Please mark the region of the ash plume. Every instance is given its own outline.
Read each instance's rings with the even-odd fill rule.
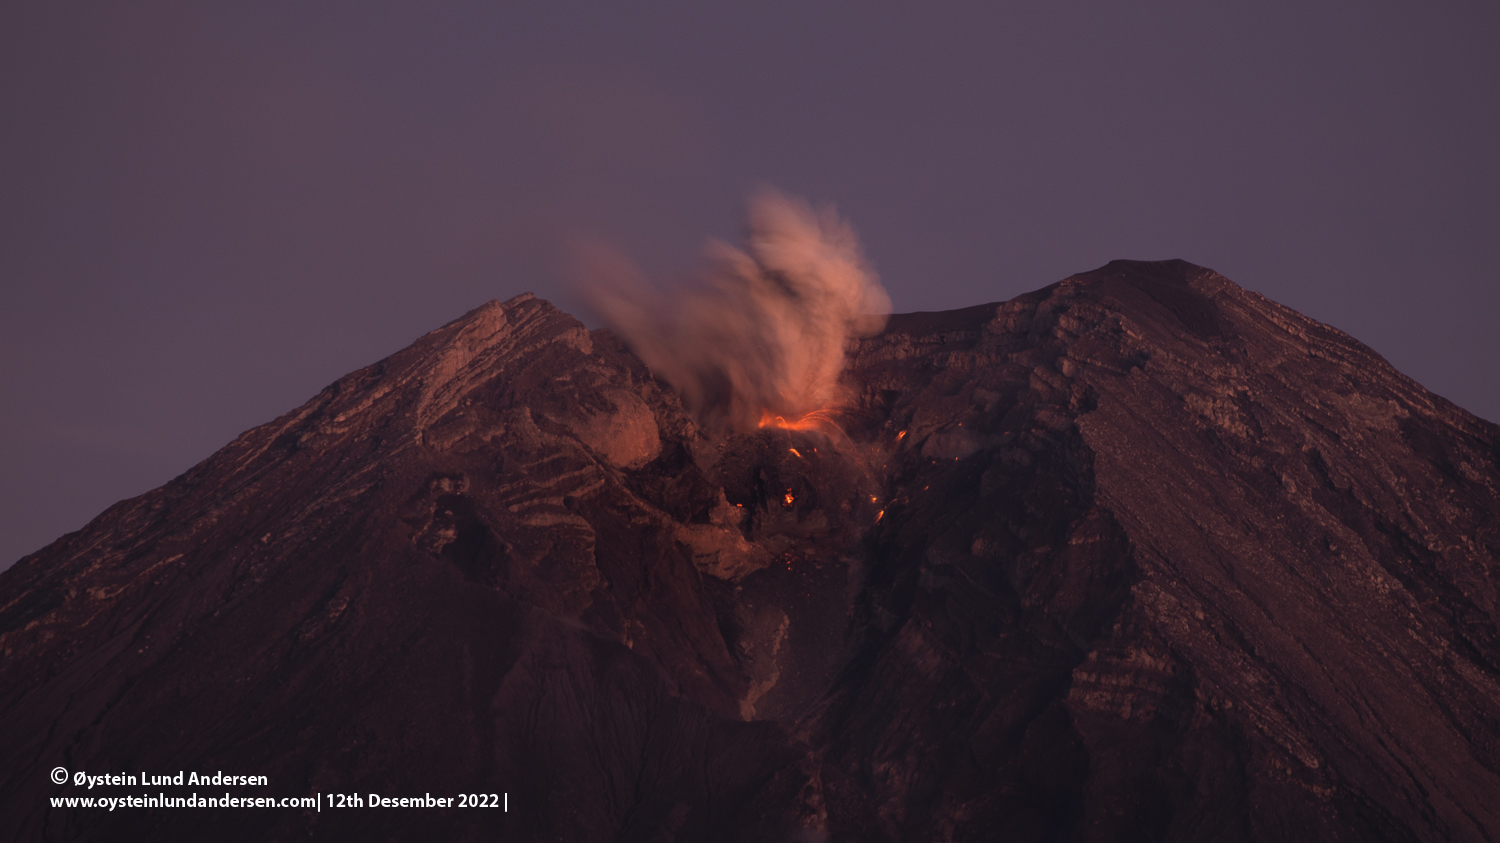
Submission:
[[[775,191],[765,189],[748,202],[745,242],[740,249],[715,239],[707,245],[705,266],[693,283],[664,290],[646,281],[626,257],[597,246],[584,259],[582,286],[589,301],[610,327],[660,376],[677,390],[685,405],[706,426],[744,431],[777,419],[787,424],[815,413],[838,409],[844,396],[839,385],[848,338],[876,334],[885,324],[891,301],[862,254],[854,231],[830,208],[819,209]]]

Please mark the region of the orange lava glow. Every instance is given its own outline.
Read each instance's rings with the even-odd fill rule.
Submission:
[[[791,453],[799,458],[806,459],[794,448],[788,448]]]
[[[903,439],[907,432],[903,430],[904,431],[899,432],[897,438],[896,436],[896,441],[900,442],[902,438]]]
[[[878,523],[884,515],[884,510],[880,510],[877,514],[875,519],[875,523]]]
[[[825,408],[810,412],[802,416],[790,419],[775,414],[768,410],[763,410],[758,426],[760,428],[779,428],[789,430],[821,432],[832,437],[847,438],[842,429],[835,420],[835,413],[830,409]]]
[[[795,496],[789,491],[784,494],[783,501],[784,499],[784,506],[790,507],[795,503]]]

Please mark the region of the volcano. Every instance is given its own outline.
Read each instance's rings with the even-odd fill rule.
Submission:
[[[117,505],[0,576],[0,834],[11,840],[244,839],[679,841],[1496,840],[1500,821],[1500,429],[1426,391],[1355,340],[1189,263],[1118,261],[1001,304],[892,316],[883,333],[850,341],[836,426],[784,424],[742,432],[703,429],[625,344],[528,295],[482,306],[383,361],[342,378],[300,408],[248,432],[168,485]],[[57,799],[193,795],[319,799],[316,808],[86,807]],[[86,784],[74,776],[178,774],[265,776],[265,785]],[[370,794],[395,798],[498,794],[496,807],[369,807]]]

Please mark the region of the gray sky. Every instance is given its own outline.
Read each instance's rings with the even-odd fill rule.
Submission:
[[[857,229],[898,310],[940,310],[1007,298],[1117,258],[1190,260],[1355,335],[1426,386],[1490,420],[1500,418],[1500,344],[1491,328],[1500,300],[1493,252],[1500,236],[1500,12],[1493,3],[823,3],[490,3],[21,3],[0,6],[0,391],[0,568],[84,523],[110,504],[166,482],[244,431],[298,405],[341,374],[374,361],[484,301],[530,290],[584,316],[560,281],[566,243],[579,235],[607,239],[662,276],[686,271],[709,234],[735,240],[744,195],[765,183],[837,208]]]

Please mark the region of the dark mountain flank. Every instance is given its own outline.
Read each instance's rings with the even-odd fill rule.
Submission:
[[[999,305],[893,317],[884,333],[852,345],[840,431],[706,432],[622,344],[528,295],[483,306],[239,439],[165,487],[120,504],[0,576],[0,837],[19,840],[258,839],[673,841],[1254,840],[1497,840],[1500,821],[1500,429],[1427,392],[1353,339],[1185,262],[1117,262]],[[323,798],[322,809],[52,808],[48,797],[196,793]],[[267,775],[267,787],[87,787],[49,781],[54,766],[92,774],[191,771]],[[330,809],[330,793],[395,796],[507,793],[509,809]]]

